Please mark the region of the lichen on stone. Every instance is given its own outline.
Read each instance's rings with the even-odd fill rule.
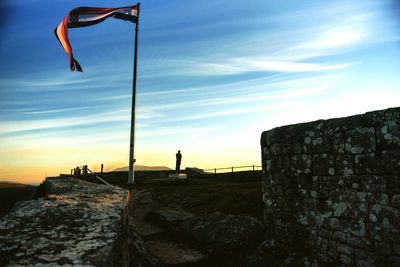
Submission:
[[[103,254],[100,262],[108,260],[107,255],[112,255],[112,245],[115,241],[120,228],[121,214],[127,191],[117,187],[94,184],[71,178],[47,179],[46,185],[50,194],[41,199],[22,202],[18,203],[13,210],[0,220],[0,235],[3,239],[0,243],[0,254],[5,256],[0,263],[12,266],[31,266],[94,265],[100,261],[96,251],[101,250],[106,251],[105,258]]]

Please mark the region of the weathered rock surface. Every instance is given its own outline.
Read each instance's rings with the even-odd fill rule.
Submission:
[[[146,242],[146,246],[150,253],[151,253],[160,260],[161,264],[156,266],[204,266],[207,259],[207,256],[203,253],[195,249],[186,247],[180,243],[173,242],[169,240],[150,240]]]
[[[284,261],[285,257],[285,252],[281,249],[277,247],[274,240],[266,240],[257,246],[255,250],[250,252],[247,256],[244,261],[243,266],[248,267],[258,267],[279,266]]]
[[[94,184],[71,178],[56,178],[46,180],[47,196],[37,200],[27,201],[18,203],[11,212],[0,219],[0,266],[76,266],[80,265],[91,266],[111,266],[113,262],[114,252],[113,248],[121,230],[121,216],[124,206],[124,202],[127,195],[127,191],[118,187]]]
[[[148,216],[150,220],[151,220],[171,230],[174,230],[178,224],[182,223],[190,219],[194,219],[194,214],[188,212],[169,209],[165,209],[167,210],[159,210],[151,211]]]
[[[252,248],[260,241],[264,238],[263,226],[261,222],[252,217],[224,214],[216,212],[212,214],[194,218],[180,224],[177,229],[182,234],[188,237],[200,245],[209,255],[213,256],[217,255],[222,256],[228,255],[234,257],[245,254],[247,249]]]

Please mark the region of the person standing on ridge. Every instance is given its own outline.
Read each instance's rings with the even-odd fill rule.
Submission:
[[[182,158],[182,154],[181,154],[179,149],[177,154],[176,152],[176,174],[179,174],[181,163]]]

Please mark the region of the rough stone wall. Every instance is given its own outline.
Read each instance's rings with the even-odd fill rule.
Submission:
[[[0,219],[0,266],[107,266],[120,265],[115,263],[115,259],[120,249],[118,238],[125,227],[122,218],[127,191],[118,187],[94,184],[71,178],[47,179],[46,184],[47,197],[36,200],[19,202],[12,211]]]
[[[357,266],[400,266],[400,107],[350,117],[312,122],[280,127],[264,132],[261,138],[263,173],[263,200],[265,204],[264,213],[268,239],[275,239],[279,245],[292,247],[299,246],[304,247],[321,260],[334,265]]]

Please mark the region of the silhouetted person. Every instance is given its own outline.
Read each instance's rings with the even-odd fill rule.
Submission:
[[[76,168],[76,176],[80,176],[81,172],[81,170],[78,165]]]
[[[181,163],[182,158],[182,154],[181,154],[179,149],[177,154],[176,152],[176,174],[179,174]]]
[[[101,173],[103,173],[103,167],[104,167],[102,163],[101,165]]]
[[[84,176],[86,176],[88,173],[88,166],[87,165],[83,165],[83,170],[82,171]]]

